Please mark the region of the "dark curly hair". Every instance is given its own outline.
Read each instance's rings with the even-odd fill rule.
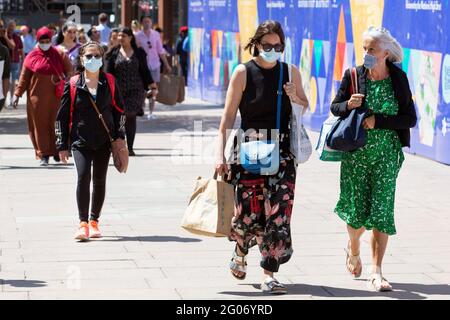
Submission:
[[[250,53],[255,57],[259,56],[259,51],[257,45],[261,43],[261,39],[268,34],[277,34],[280,38],[280,40],[284,51],[285,41],[285,36],[282,28],[280,23],[276,21],[272,20],[266,20],[259,25],[253,37],[249,39],[249,42],[243,50],[249,50]]]

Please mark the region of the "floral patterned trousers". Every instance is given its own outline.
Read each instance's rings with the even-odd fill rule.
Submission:
[[[236,187],[235,198],[235,212],[232,224],[232,229],[229,237],[229,241],[236,241],[245,253],[253,246],[258,244],[261,255],[260,266],[269,272],[277,272],[280,265],[287,262],[293,254],[290,223],[294,199],[296,174],[296,166],[294,157],[290,154],[281,156],[280,168],[277,174],[269,176],[262,176],[249,173],[237,165],[233,169],[233,183]]]

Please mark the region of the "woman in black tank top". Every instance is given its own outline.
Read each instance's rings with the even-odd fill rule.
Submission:
[[[296,167],[295,159],[289,149],[289,123],[292,109],[291,102],[308,107],[308,102],[302,88],[300,74],[297,68],[292,67],[292,79],[289,83],[288,65],[279,61],[285,42],[284,33],[279,23],[271,20],[262,23],[245,49],[249,49],[254,58],[245,64],[238,66],[234,72],[228,89],[224,113],[220,126],[219,153],[215,171],[221,175],[227,175],[236,188],[235,199],[235,214],[229,239],[237,243],[230,264],[231,274],[242,281],[246,275],[246,258],[249,248],[257,244],[261,253],[260,265],[263,269],[264,278],[260,288],[265,292],[277,294],[287,293],[286,289],[274,276],[273,272],[278,272],[280,265],[288,261],[293,253],[290,225],[295,189]],[[281,66],[283,69],[280,132],[280,165],[277,173],[269,176],[249,173],[238,162],[226,163],[224,149],[229,131],[233,128],[238,108],[241,116],[241,129],[245,131],[252,129],[262,139],[271,139],[270,130],[276,128],[277,108],[277,93]]]
[[[266,129],[268,130],[276,128],[277,98],[277,94],[280,71],[280,66],[283,65],[283,84],[289,82],[288,68],[287,64],[276,61],[276,65],[269,69],[263,68],[253,59],[244,64],[246,69],[246,84],[239,107],[241,118],[241,128],[245,131],[249,129]],[[288,134],[289,130],[288,126],[291,113],[291,102],[285,91],[283,93],[281,107],[281,116],[280,133]]]

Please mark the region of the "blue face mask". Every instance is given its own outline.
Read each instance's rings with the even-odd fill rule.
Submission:
[[[101,58],[97,59],[93,57],[92,58],[88,60],[88,59],[84,57],[83,59],[83,63],[86,70],[93,73],[96,72],[102,67],[103,63],[102,59]]]
[[[377,61],[376,57],[368,54],[365,54],[364,57],[364,65],[367,69],[371,69],[374,68],[377,63]]]
[[[275,61],[279,60],[282,54],[281,52],[276,52],[274,48],[272,48],[272,50],[268,52],[265,52],[263,49],[260,53],[260,55],[266,62],[271,63],[275,62]]]

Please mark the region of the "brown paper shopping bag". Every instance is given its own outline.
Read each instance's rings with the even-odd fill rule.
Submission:
[[[177,102],[180,103],[182,103],[185,99],[185,87],[186,85],[185,80],[183,76],[178,76],[179,78],[179,86]]]
[[[216,176],[212,179],[206,179],[199,177],[196,182],[194,192],[190,199],[189,204],[182,219],[181,226],[188,231],[195,234],[217,237],[221,237],[228,236],[231,226],[231,222],[234,212],[234,186],[221,180],[217,180]]]
[[[175,105],[178,99],[180,82],[181,80],[179,76],[171,74],[161,74],[160,82],[158,86],[158,94],[156,100],[160,103],[167,105]]]

